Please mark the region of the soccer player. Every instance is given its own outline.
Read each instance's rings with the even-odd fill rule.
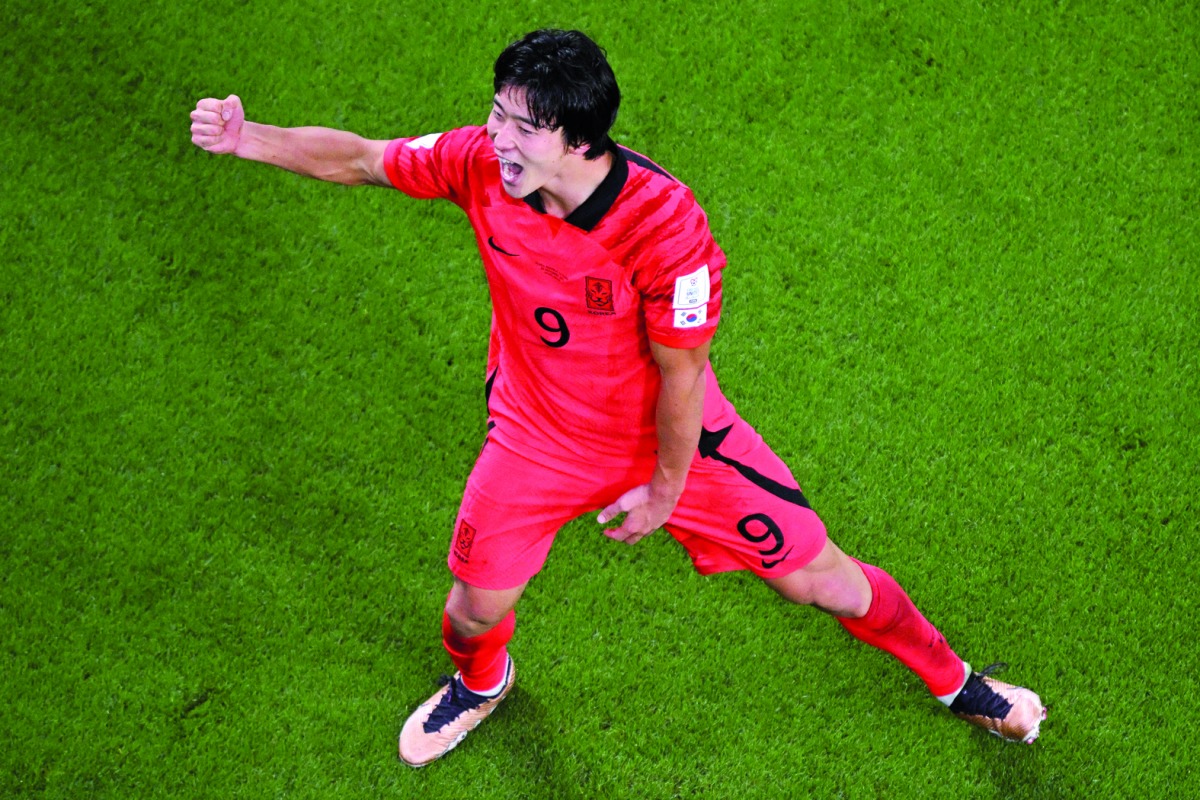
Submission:
[[[814,606],[834,616],[851,635],[898,658],[953,712],[1005,739],[1032,743],[1046,714],[1037,694],[971,670],[886,571],[848,557],[830,539],[789,470],[723,396],[707,357],[722,305],[722,273],[726,260],[690,190],[657,164],[610,139],[621,96],[603,50],[578,31],[538,30],[505,48],[494,64],[494,96],[486,125],[380,142],[326,128],[279,128],[247,121],[239,97],[201,99],[192,115],[192,142],[211,153],[229,153],[328,181],[393,187],[415,198],[444,198],[463,208],[473,228],[490,290],[493,318],[486,377],[488,434],[465,488],[447,556],[452,582],[442,620],[444,646],[459,671],[409,717],[399,737],[399,757],[414,767],[440,758],[494,710],[514,685],[516,672],[507,648],[515,627],[515,607],[530,579],[541,569],[557,532],[566,522],[597,508],[607,536],[630,545],[662,527],[685,548],[700,574],[748,569],[788,601]]]

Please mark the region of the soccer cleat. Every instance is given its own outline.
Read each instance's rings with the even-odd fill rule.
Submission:
[[[410,766],[421,767],[437,759],[455,747],[466,735],[495,710],[511,689],[515,678],[515,667],[510,656],[507,662],[504,687],[495,697],[485,697],[470,690],[462,683],[461,673],[457,673],[427,701],[419,706],[406,721],[399,736],[398,747],[400,759]]]
[[[1006,740],[1031,744],[1038,738],[1040,725],[1048,715],[1037,694],[1026,688],[1007,684],[990,677],[992,673],[1003,668],[1005,664],[993,664],[979,672],[970,674],[963,688],[950,706],[950,710],[958,716]]]

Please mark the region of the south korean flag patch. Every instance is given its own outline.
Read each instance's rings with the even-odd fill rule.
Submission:
[[[675,310],[674,327],[678,329],[682,329],[698,327],[704,325],[707,320],[707,306],[702,306],[695,309],[679,309]]]
[[[681,329],[700,327],[707,321],[707,304],[710,298],[710,274],[707,265],[688,275],[676,278],[673,302],[674,316],[674,328]]]

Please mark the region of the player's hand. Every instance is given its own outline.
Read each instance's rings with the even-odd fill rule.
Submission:
[[[192,142],[206,151],[216,154],[233,153],[237,148],[245,118],[241,100],[234,94],[223,100],[208,98],[200,100],[190,116]]]
[[[617,541],[621,541],[631,545],[636,543],[665,524],[675,507],[678,498],[657,496],[651,492],[650,484],[645,484],[627,491],[616,501],[602,510],[597,519],[598,523],[605,524],[624,512],[626,516],[619,528],[606,528],[603,534]]]

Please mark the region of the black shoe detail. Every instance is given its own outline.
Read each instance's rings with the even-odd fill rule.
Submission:
[[[1013,705],[991,689],[981,678],[1003,669],[1007,665],[997,662],[976,673],[969,675],[963,688],[950,706],[950,710],[957,715],[978,716],[999,720],[1005,719]]]
[[[455,720],[462,714],[475,708],[492,699],[475,693],[468,689],[459,678],[455,677],[447,680],[449,688],[422,726],[427,734],[434,733]]]
[[[806,499],[799,488],[788,487],[764,475],[749,467],[721,454],[718,449],[732,429],[732,425],[717,431],[711,431],[702,428],[698,449],[702,458],[709,458],[732,467],[748,480],[769,493],[786,501],[805,508],[811,508]]]

